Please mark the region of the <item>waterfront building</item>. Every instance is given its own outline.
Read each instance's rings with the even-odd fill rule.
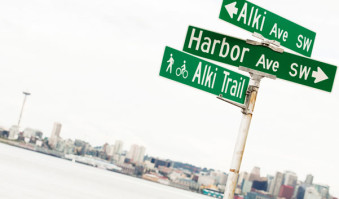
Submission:
[[[40,131],[35,129],[29,128],[25,128],[23,134],[24,137],[27,138],[36,137],[42,139],[43,133]]]
[[[60,134],[62,125],[60,123],[56,122],[55,122],[53,126],[52,132],[48,142],[50,147],[55,148],[60,138]]]
[[[127,154],[127,158],[130,159],[131,162],[136,163],[142,163],[144,159],[145,153],[145,149],[146,151],[145,147],[136,145],[137,144],[135,144],[131,146],[130,149]]]
[[[199,189],[199,184],[191,179],[187,178],[176,178],[171,184],[172,186],[188,190],[195,190],[195,191]]]
[[[138,163],[142,163],[144,160],[146,148],[142,146],[139,146],[139,147],[136,154],[133,158],[134,162]]]
[[[209,174],[213,177],[214,177],[217,185],[226,185],[228,175],[226,173],[219,171],[214,171]]]
[[[36,144],[35,142],[36,146],[41,147],[42,147],[43,143],[43,141],[41,140],[36,140]]]
[[[114,153],[114,145],[107,145],[105,148],[106,155],[109,157],[113,157]]]
[[[173,181],[177,179],[177,178],[181,178],[185,176],[181,170],[175,169],[169,174],[168,173],[168,178]]]
[[[159,178],[159,176],[155,173],[149,173],[142,175],[142,177],[143,179],[155,182],[158,182]]]
[[[119,163],[115,164],[123,170],[120,171],[124,174],[130,175],[134,175],[135,173],[135,167],[130,164],[122,163],[121,164]]]
[[[13,140],[14,140],[18,139],[19,135],[19,127],[16,125],[12,125],[9,130],[9,134],[8,139]]]
[[[133,155],[134,157],[139,146],[135,144],[134,144],[132,145],[131,145],[130,149],[127,154],[126,157],[126,158],[131,159],[133,158]]]
[[[35,144],[37,140],[42,140],[43,133],[40,131],[35,129],[29,128],[25,128],[25,130],[23,132],[23,137],[26,143],[27,143],[31,142],[29,143]]]
[[[216,184],[216,181],[215,177],[208,175],[200,175],[198,179],[198,184],[201,185],[205,186],[214,185]]]
[[[74,142],[70,139],[65,140],[61,139],[59,139],[55,148],[55,150],[56,150],[65,154],[74,154]]]
[[[126,158],[126,156],[125,155],[121,155],[120,157],[119,155],[119,160],[117,162],[120,164],[124,163]]]
[[[114,149],[113,154],[121,154],[123,149],[123,141],[119,140],[116,140],[114,145]]]
[[[112,158],[114,162],[119,162],[122,156],[119,154],[113,154],[113,157]]]
[[[83,155],[87,154],[91,152],[90,149],[92,148],[90,144],[89,143],[79,139],[75,139],[74,144],[74,151],[76,155]],[[99,153],[96,155],[100,156],[100,153],[97,151]],[[97,150],[99,149],[95,148],[95,150]]]
[[[0,130],[0,137],[7,138],[8,140],[9,135],[9,131],[2,128]]]
[[[163,175],[166,176],[168,176],[173,170],[173,168],[169,168],[164,166],[159,166],[158,168],[158,172]]]
[[[150,170],[155,171],[155,164],[151,162],[151,159],[146,159],[144,163],[146,168],[146,169]]]

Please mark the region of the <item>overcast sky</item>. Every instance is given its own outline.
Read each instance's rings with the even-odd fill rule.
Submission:
[[[146,146],[146,154],[181,161],[228,172],[232,156],[241,117],[240,109],[216,99],[213,95],[158,76],[165,45],[182,51],[187,29],[190,25],[244,39],[251,38],[250,33],[218,19],[222,0],[174,0],[170,1],[156,0],[131,0],[127,1],[107,0],[37,0],[33,1],[14,0],[0,2],[0,125],[6,128],[17,123],[23,99],[22,91],[27,90],[33,94],[28,97],[21,124],[22,128],[29,127],[43,131],[45,136],[49,136],[55,121],[62,123],[61,137],[66,138],[78,138],[88,141],[93,145],[101,145],[107,142],[113,144],[116,139],[124,140],[126,150],[133,143]],[[310,173],[315,176],[314,183],[329,184],[331,194],[339,197],[339,164],[338,151],[339,97],[338,78],[336,78],[332,94],[282,80],[264,79],[261,84],[241,169],[249,171],[255,166],[261,167],[262,174],[273,174],[277,171],[293,170],[297,173],[300,180],[304,181],[306,175]],[[338,40],[339,22],[338,1],[290,0],[251,0],[256,4],[316,32],[316,38],[312,58],[338,66]],[[235,67],[219,64],[221,66],[237,71]]]

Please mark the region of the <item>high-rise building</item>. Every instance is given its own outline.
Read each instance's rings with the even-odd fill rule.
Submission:
[[[109,157],[112,157],[114,154],[114,146],[112,145],[107,145],[105,148],[106,155]]]
[[[126,158],[131,159],[133,159],[133,157],[137,150],[138,146],[139,145],[132,144],[134,145],[131,145],[130,149],[127,153]]]
[[[251,190],[253,183],[252,181],[244,180],[242,185],[242,189],[241,189],[243,194],[245,194],[251,191]]]
[[[123,142],[120,140],[116,140],[114,146],[114,152],[112,153],[117,154],[121,154],[121,153],[123,149]]]
[[[249,181],[260,181],[260,168],[258,167],[254,167],[251,172],[249,176]]]
[[[141,163],[145,160],[144,159],[146,148],[142,146],[139,146],[138,152],[135,157],[134,160],[136,163]]]
[[[135,144],[131,146],[130,149],[127,154],[127,158],[130,159],[131,162],[138,163],[142,163],[145,155],[145,147],[136,145]]]
[[[51,147],[54,148],[56,147],[57,143],[60,138],[60,134],[62,125],[60,124],[61,123],[55,122],[53,126],[52,132],[48,142]]]
[[[292,197],[293,199],[297,199],[297,195],[299,187],[303,184],[302,183],[301,181],[297,181],[297,184],[294,188],[294,192]]]
[[[274,181],[274,176],[268,175],[267,176],[267,184],[268,182],[267,186],[267,190],[266,190],[268,193],[271,185]]]
[[[278,196],[280,189],[281,186],[283,182],[283,174],[280,172],[276,172],[276,174],[272,183],[271,184],[270,188],[269,189],[269,193],[274,196]]]
[[[243,181],[248,179],[248,173],[246,172],[241,172],[239,175],[238,179],[237,186],[241,187],[243,182]]]
[[[295,187],[297,183],[297,178],[298,180],[296,173],[290,171],[286,171],[285,174],[284,186],[285,185],[286,185],[290,186]]]
[[[309,174],[306,176],[305,183],[305,184],[312,185],[313,181],[313,175]]]

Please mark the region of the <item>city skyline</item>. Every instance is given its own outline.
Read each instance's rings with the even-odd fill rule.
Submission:
[[[185,164],[171,160],[163,160],[147,156],[143,158],[142,163],[129,158],[127,153],[116,154],[124,158],[115,158],[111,159],[113,154],[107,156],[109,152],[109,145],[105,144],[101,147],[100,152],[93,156],[84,155],[91,151],[84,150],[85,154],[76,155],[72,152],[67,149],[56,147],[57,151],[43,150],[43,148],[48,146],[49,141],[44,140],[44,145],[37,143],[41,138],[37,135],[32,135],[29,143],[24,139],[20,135],[18,141],[6,141],[8,136],[8,132],[0,131],[0,142],[26,149],[32,152],[32,147],[37,151],[45,153],[45,155],[52,155],[60,158],[87,165],[136,177],[170,186],[204,194],[206,195],[215,194],[217,198],[221,198],[224,191],[226,182],[228,175],[224,172],[218,170],[197,168],[193,165]],[[313,183],[313,175],[308,175],[305,180],[298,178],[296,174],[291,171],[277,172],[275,176],[267,175],[266,177],[261,175],[260,167],[254,167],[250,173],[245,171],[241,172],[237,185],[235,198],[240,199],[250,199],[254,196],[258,196],[266,199],[282,198],[291,199],[336,199],[336,197],[330,194],[330,186],[326,185]],[[76,140],[73,145],[79,146],[86,143]],[[136,144],[130,148],[130,151],[135,151]],[[38,141],[32,138],[38,136]]]
[[[3,70],[0,76],[0,89],[3,96],[0,100],[0,122],[6,129],[17,123],[22,103],[22,90],[32,93],[27,100],[20,126],[36,128],[48,135],[55,121],[62,123],[62,136],[73,139],[78,138],[94,144],[112,143],[116,140],[125,140],[127,147],[133,143],[146,146],[148,152],[159,157],[166,157],[224,171],[228,171],[240,121],[241,113],[239,109],[216,99],[215,96],[159,77],[159,72],[163,51],[166,45],[181,50],[184,42],[188,26],[192,25],[244,39],[251,38],[250,33],[218,19],[221,1],[188,1],[155,2],[150,0],[122,2],[101,1],[94,3],[90,1],[49,3],[39,1],[32,3],[18,0],[1,4],[0,39],[2,44],[0,56]],[[264,79],[261,84],[247,143],[241,170],[250,170],[257,165],[261,167],[261,173],[274,173],[285,169],[295,171],[302,179],[310,173],[316,176],[315,181],[328,183],[332,187],[331,194],[339,196],[339,187],[337,170],[339,162],[335,157],[333,148],[338,142],[337,128],[338,118],[335,114],[339,109],[338,105],[339,97],[337,78],[331,94],[284,81]],[[335,39],[339,26],[336,20],[339,16],[336,10],[338,3],[331,1],[320,2],[303,0],[296,2],[291,0],[283,1],[253,0],[252,2],[317,32],[312,58],[323,62],[338,65],[339,61],[335,48],[339,42]],[[218,64],[231,70],[238,71],[235,67]]]
[[[261,168],[257,166],[254,166],[249,174],[246,170],[241,170],[237,185],[238,189],[237,194],[249,192],[254,185],[254,181],[261,182],[267,181],[267,194],[271,194],[272,196],[277,197],[286,192],[286,187],[293,187],[294,196],[296,194],[299,186],[304,184],[330,188],[327,193],[331,195],[330,185],[325,183],[318,183],[314,184],[313,181],[314,176],[312,174],[308,174],[304,179],[298,178],[298,174],[292,171],[286,170],[276,172],[275,177],[268,173],[261,175]],[[145,153],[146,149],[145,147],[134,143],[129,148],[129,150],[123,149],[124,142],[121,140],[115,140],[114,144],[107,143],[107,142],[99,146],[91,146],[95,148],[100,147],[113,161],[121,162],[120,154],[124,154],[125,158],[129,159],[129,162],[136,164],[144,164],[148,169],[150,162],[146,163],[148,158],[155,158],[159,160],[171,162],[171,168],[176,160],[175,160],[164,157],[158,157]],[[57,142],[64,140],[69,140],[69,138],[63,139],[60,134],[62,124],[54,121],[54,123],[50,137],[45,136],[48,140],[49,145],[53,148],[56,148]],[[214,168],[203,168],[198,165],[193,165],[189,162],[181,162],[190,165],[195,168],[196,166],[202,170],[206,169],[210,172],[225,173],[226,175],[226,179],[225,179],[218,183],[225,185],[228,174],[222,171]],[[217,181],[211,176],[207,176],[201,175],[199,179],[198,183],[214,183]],[[37,135],[42,139],[43,132],[26,127],[22,134],[26,137],[26,130],[41,133],[41,134]],[[317,190],[311,189],[309,194],[318,194]],[[37,136],[33,133],[27,135],[28,137],[33,136]],[[1,129],[9,131],[11,129]],[[82,142],[82,140],[74,139],[79,141]],[[115,155],[119,155],[119,157],[115,157]],[[312,197],[311,195],[306,197]]]

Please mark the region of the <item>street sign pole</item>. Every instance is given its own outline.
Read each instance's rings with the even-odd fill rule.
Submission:
[[[253,113],[258,92],[260,84],[260,82],[263,77],[267,77],[275,79],[275,76],[263,73],[246,68],[239,68],[250,72],[251,79],[246,96],[245,106],[242,110],[242,118],[237,138],[237,141],[234,150],[230,169],[224,195],[224,199],[233,199],[239,174],[241,164],[245,147],[249,129]]]
[[[227,199],[233,199],[238,177],[244,151],[248,133],[250,125],[255,104],[257,95],[259,89],[260,81],[263,76],[253,74],[251,77],[251,81],[248,90],[246,102],[246,108],[243,109],[242,114],[242,118],[238,134],[237,141],[235,146],[231,164],[230,172],[229,173],[225,191],[224,198]]]

